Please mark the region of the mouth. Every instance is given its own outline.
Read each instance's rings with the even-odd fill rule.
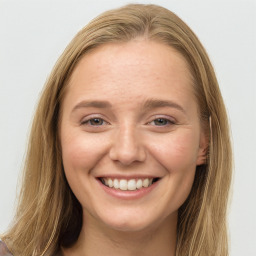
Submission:
[[[139,190],[143,188],[147,188],[151,186],[160,180],[161,179],[157,177],[155,178],[146,178],[126,179],[121,179],[105,177],[101,177],[97,179],[99,179],[101,183],[107,187],[117,190],[128,191],[134,191]]]

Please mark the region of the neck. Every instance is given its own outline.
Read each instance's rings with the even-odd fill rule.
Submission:
[[[130,232],[131,231],[124,231],[114,230],[104,226],[94,225],[92,221],[86,221],[86,225],[83,226],[77,242],[70,248],[66,249],[62,249],[64,256],[86,256],[90,255],[99,256],[132,256],[136,255],[145,256],[153,256],[157,255],[166,256],[175,256],[176,240],[177,215],[167,217],[160,225],[143,230]]]

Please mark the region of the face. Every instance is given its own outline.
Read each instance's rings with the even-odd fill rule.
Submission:
[[[105,227],[117,230],[136,231],[158,226],[166,220],[176,219],[178,209],[189,195],[194,178],[195,170],[197,165],[203,164],[206,140],[200,124],[198,107],[194,96],[191,77],[186,62],[182,56],[173,49],[160,43],[137,39],[128,43],[116,44],[107,44],[94,50],[83,57],[73,72],[62,106],[60,133],[64,169],[70,187],[81,204],[86,222],[93,222]]]

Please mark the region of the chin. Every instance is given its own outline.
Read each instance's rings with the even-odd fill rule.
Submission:
[[[102,222],[103,222],[105,226],[111,229],[116,231],[127,232],[140,232],[145,230],[154,229],[161,225],[161,222],[163,222],[163,218],[155,216],[149,216],[145,214],[139,213],[135,211],[135,212],[128,214],[130,213],[117,214],[117,213],[109,215],[110,216],[102,216],[101,221]]]
[[[117,223],[118,222],[112,223],[106,223],[108,226],[110,228],[117,231],[126,232],[137,232],[142,231],[148,228],[149,226],[148,224],[144,223],[136,223],[136,224],[131,220],[127,221],[121,221]]]

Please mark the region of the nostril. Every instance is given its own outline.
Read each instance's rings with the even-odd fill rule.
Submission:
[[[135,134],[134,133],[133,128],[129,127],[121,131],[120,132],[113,142],[113,143],[110,149],[109,154],[110,158],[115,161],[118,161],[124,165],[129,165],[133,163],[134,162],[140,162],[145,161],[146,157],[146,154],[145,149],[141,143],[140,142],[140,138]]]

